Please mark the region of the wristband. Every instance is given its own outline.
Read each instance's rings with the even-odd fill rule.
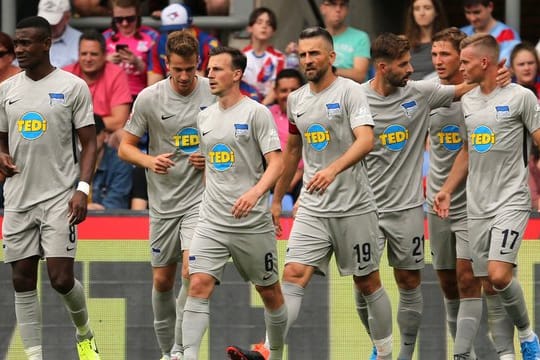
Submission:
[[[77,189],[75,190],[83,192],[84,194],[88,196],[90,191],[90,186],[87,182],[83,181],[79,181],[78,184]]]

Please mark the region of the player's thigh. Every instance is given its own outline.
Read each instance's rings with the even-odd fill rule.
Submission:
[[[199,224],[195,230],[190,247],[189,264],[189,274],[202,273],[210,275],[216,279],[217,283],[221,282],[225,266],[231,255],[229,247],[231,242],[234,241],[236,234],[229,233],[205,227]]]
[[[274,284],[279,280],[278,267],[278,262],[276,246],[276,240],[274,231],[252,234],[239,233],[232,235],[234,237],[230,243],[230,249],[232,258],[235,266],[242,277],[247,281],[259,286],[268,286]]]
[[[466,215],[452,220],[451,229],[455,237],[456,241],[456,258],[470,261],[472,259],[471,248],[469,239],[468,226],[468,221]]]
[[[40,243],[40,237],[39,224],[35,216],[35,210],[30,210],[22,212],[5,210],[2,224],[3,242],[3,249],[4,261],[7,263],[36,256],[43,256],[42,249]]]
[[[528,211],[519,211],[514,210],[510,211],[506,211],[496,216],[493,222],[491,233],[491,242],[489,252],[489,260],[493,260],[507,262],[515,265],[517,260],[518,253],[522,242],[523,237],[530,215]]]
[[[483,277],[487,276],[487,264],[489,257],[489,253],[491,237],[491,229],[494,217],[489,218],[477,219],[468,219],[468,234],[474,275],[478,277]]]
[[[423,207],[420,206],[415,208],[389,213],[380,214],[379,221],[379,225],[386,237],[389,265],[395,268],[406,270],[418,270],[424,268],[424,216]]]
[[[337,218],[330,219],[331,229],[331,241],[333,245],[336,261],[339,271],[342,276],[350,275],[361,276],[365,276],[379,269],[380,253],[377,246],[378,236],[378,218],[376,212],[374,211],[368,213],[354,216]]]
[[[432,255],[432,263],[435,270],[450,270],[456,268],[456,239],[455,235],[452,231],[451,226],[453,220],[449,218],[443,219],[434,214],[429,213],[427,214],[428,224],[429,242]]]
[[[192,208],[182,217],[181,222],[180,232],[181,250],[189,250],[190,246],[199,218],[199,206],[198,204]]]
[[[150,217],[150,241],[151,263],[153,267],[161,267],[176,263],[181,261],[181,245],[180,234],[182,217],[164,218]]]
[[[43,249],[43,255],[45,258],[52,257],[62,257],[75,258],[77,245],[77,226],[69,224],[69,202],[73,195],[73,191],[69,190],[58,196],[40,204],[39,206],[43,211],[43,216],[41,219],[41,245]]]
[[[328,265],[333,252],[333,245],[330,239],[331,231],[328,218],[317,217],[306,214],[300,210],[295,217],[288,242],[288,246],[285,263],[298,263],[314,267],[319,274],[326,274],[328,270]]]

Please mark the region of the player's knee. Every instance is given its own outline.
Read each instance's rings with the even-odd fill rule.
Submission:
[[[510,282],[512,278],[512,276],[500,271],[489,272],[489,278],[490,282],[496,290],[497,289],[503,289],[507,287],[507,286]]]
[[[311,276],[312,272],[308,271],[308,266],[296,263],[290,263],[285,266],[283,273],[283,280],[289,282],[300,285],[300,286],[305,287]]]
[[[191,275],[190,279],[189,296],[204,298],[209,298],[212,291],[215,283],[215,279],[209,275],[205,274],[200,274],[196,273],[196,274]]]
[[[353,279],[357,289],[364,295],[369,295],[373,293],[383,286],[382,285],[378,271],[375,271],[368,275],[364,276],[354,276]]]
[[[255,287],[264,303],[265,307],[275,309],[282,305],[284,301],[279,282],[276,282],[275,284],[268,286],[257,286]]]
[[[16,274],[14,273],[12,277],[13,286],[15,291],[17,292],[21,292],[32,291],[36,289],[36,286],[37,282],[36,278],[25,276],[21,274]]]
[[[419,270],[405,270],[395,269],[394,273],[396,282],[399,288],[403,289],[408,290],[416,289],[420,285],[421,281],[421,275]]]
[[[74,284],[74,279],[68,275],[66,274],[57,274],[55,275],[50,277],[50,282],[53,289],[62,294],[66,294],[73,288]]]
[[[156,290],[160,292],[164,292],[168,291],[172,289],[174,285],[174,277],[172,278],[167,276],[161,275],[154,275],[153,280],[153,285]]]

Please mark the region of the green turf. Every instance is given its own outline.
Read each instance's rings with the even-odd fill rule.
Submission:
[[[330,267],[330,296],[331,312],[330,316],[331,360],[346,359],[365,359],[371,350],[371,344],[356,315],[352,292],[352,281],[350,277],[343,278],[338,275],[334,263]],[[88,303],[92,324],[95,329],[97,341],[101,351],[103,360],[117,360],[126,358],[124,352],[126,340],[124,336],[126,306],[123,299],[89,299]],[[77,260],[83,263],[86,271],[91,261],[148,261],[147,241],[79,241]],[[519,276],[529,308],[531,316],[533,315],[533,266],[535,262],[536,254],[540,253],[540,241],[524,241],[520,252],[519,263]],[[398,293],[394,283],[392,273],[386,262],[386,257],[381,265],[381,277],[391,299],[393,307],[393,317],[395,320]],[[12,338],[8,360],[14,360],[25,359],[18,332]],[[278,241],[278,247],[280,262],[280,269],[282,269],[286,245],[286,241]],[[208,360],[208,343],[206,337],[202,345],[200,360]],[[394,322],[394,354],[397,355],[399,334],[397,326]],[[257,294],[253,289],[252,294],[253,306],[262,306]],[[426,241],[426,262],[431,263],[429,244]],[[84,278],[83,283],[88,284],[88,278]],[[450,352],[452,342],[448,341]],[[3,256],[0,252],[0,261]]]

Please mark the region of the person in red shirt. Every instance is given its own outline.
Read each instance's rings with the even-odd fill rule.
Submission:
[[[120,67],[106,60],[105,45],[105,40],[102,34],[94,30],[90,30],[82,34],[79,44],[79,58],[78,62],[64,67],[64,70],[72,73],[85,80],[91,91],[94,109],[94,113],[102,117],[106,130],[111,133],[123,127],[128,118],[132,99],[127,76],[124,70]]]

